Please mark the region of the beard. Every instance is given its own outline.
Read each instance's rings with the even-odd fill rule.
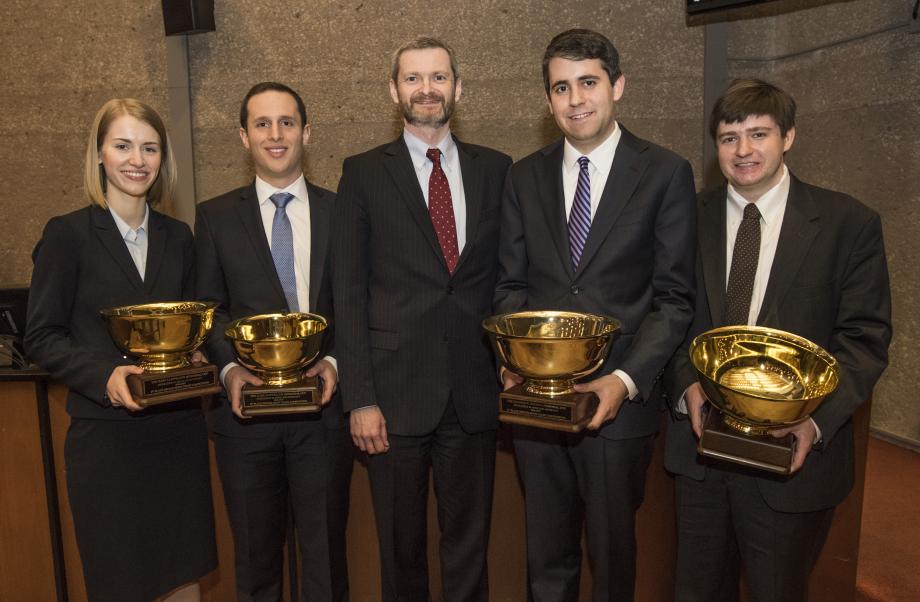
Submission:
[[[411,125],[425,127],[440,127],[449,121],[454,111],[455,102],[453,93],[448,99],[438,92],[431,92],[427,94],[421,93],[414,94],[407,100],[400,99],[399,106],[405,121]],[[414,107],[414,103],[431,101],[439,101],[441,106],[439,112],[417,111]]]

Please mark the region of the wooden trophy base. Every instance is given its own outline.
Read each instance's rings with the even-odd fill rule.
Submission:
[[[216,367],[210,364],[193,364],[193,365],[164,372],[145,372],[141,374],[128,375],[126,380],[133,399],[138,405],[144,407],[202,396],[219,392],[221,388]]]
[[[245,416],[258,416],[317,412],[321,410],[322,382],[319,377],[313,376],[288,385],[264,385],[260,386],[244,385],[241,396],[241,413]]]
[[[771,435],[746,435],[731,428],[724,423],[721,412],[711,406],[704,420],[704,430],[698,444],[698,452],[702,455],[780,474],[789,474],[795,450],[795,440],[791,434],[781,438],[776,438]]]
[[[599,400],[595,393],[573,393],[551,398],[536,396],[525,391],[522,385],[517,385],[501,393],[499,399],[499,419],[503,422],[575,433],[583,430],[595,413]]]

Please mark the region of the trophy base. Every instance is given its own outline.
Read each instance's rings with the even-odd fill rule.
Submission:
[[[522,385],[517,385],[499,394],[499,420],[503,422],[575,433],[583,430],[595,413],[599,400],[595,393],[570,393],[551,398],[534,396],[525,392]]]
[[[726,425],[721,412],[711,406],[704,420],[704,429],[698,444],[698,454],[780,474],[789,474],[795,450],[795,440],[791,434],[781,438],[776,438],[770,435],[746,435]]]
[[[219,392],[221,388],[218,378],[217,368],[210,364],[194,364],[189,366],[163,372],[145,372],[141,374],[128,375],[126,379],[133,400],[140,406],[144,407],[207,395]]]
[[[313,376],[288,385],[280,386],[264,385],[260,386],[244,385],[241,396],[241,413],[245,416],[257,416],[317,412],[321,411],[322,382],[318,377]]]

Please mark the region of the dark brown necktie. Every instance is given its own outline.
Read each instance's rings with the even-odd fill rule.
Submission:
[[[748,203],[744,209],[743,218],[738,228],[732,255],[732,259],[726,293],[723,320],[724,325],[747,325],[759,256],[761,236],[760,220],[761,214],[754,203]]]
[[[449,272],[453,273],[459,257],[459,253],[455,219],[450,188],[445,174],[441,166],[440,149],[434,148],[427,151],[427,157],[432,161],[433,166],[429,181],[429,213],[447,265]]]

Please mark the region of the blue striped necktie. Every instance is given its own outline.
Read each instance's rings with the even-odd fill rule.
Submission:
[[[277,274],[281,283],[290,311],[295,312],[299,311],[294,266],[293,234],[290,220],[286,212],[286,205],[295,198],[291,193],[279,192],[272,195],[270,199],[276,208],[272,224],[271,251]]]
[[[577,270],[589,232],[591,223],[590,182],[588,167],[590,161],[585,155],[578,158],[580,169],[575,194],[568,221],[568,230],[573,270]]]

